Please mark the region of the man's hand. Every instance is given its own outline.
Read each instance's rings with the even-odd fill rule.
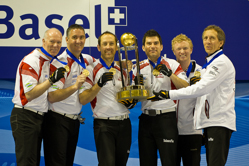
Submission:
[[[86,80],[87,75],[86,77],[86,75],[82,73],[82,74],[77,77],[75,84],[76,88],[79,89]]]
[[[144,85],[143,75],[141,74],[139,74],[140,81],[139,82],[140,84],[139,85]],[[136,75],[134,79],[135,85],[138,85],[138,81],[137,77]]]
[[[201,77],[193,76],[194,77],[190,78],[190,85],[192,85],[201,80]]]
[[[62,78],[64,77],[64,72],[65,74],[66,70],[64,67],[59,67],[61,68],[57,68],[52,75],[51,74],[49,78],[52,83],[54,83],[58,81]]]
[[[167,68],[164,64],[160,64],[156,66],[155,69],[159,71],[165,75],[169,77],[172,75],[172,70]]]
[[[133,99],[123,99],[125,100],[121,100],[118,102],[124,105],[129,109],[130,109],[134,108],[136,104],[138,101],[139,100]]]
[[[132,69],[133,64],[131,60],[128,60],[126,63],[126,60],[123,60],[121,63],[122,67],[128,70],[129,73]],[[127,65],[126,66],[126,64],[127,64]]]
[[[97,82],[99,87],[103,87],[107,81],[109,81],[113,79],[113,72],[107,72],[103,73],[103,74],[98,81],[99,82]]]
[[[165,99],[170,99],[169,92],[170,91],[160,90],[162,91],[158,92],[153,91],[154,96],[148,97],[147,100],[156,101],[162,100]]]

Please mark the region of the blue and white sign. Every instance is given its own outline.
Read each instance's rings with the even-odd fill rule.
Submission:
[[[0,5],[0,46],[9,46],[40,47],[44,32],[49,28],[55,27],[60,30],[65,38],[65,32],[68,26],[75,23],[82,25],[85,29],[88,39],[85,46],[88,47],[96,47],[98,37],[102,32],[107,30],[115,33],[115,26],[127,26],[127,11],[126,6],[114,7],[114,0],[108,0],[103,3],[103,1],[91,0],[78,0],[64,1],[62,6],[60,1],[53,1],[47,0],[39,1],[19,0],[21,1],[3,0],[0,2],[5,5]],[[66,46],[65,40],[62,46]]]
[[[127,26],[127,8],[125,7],[108,7],[108,12],[109,16],[108,21],[109,25]]]

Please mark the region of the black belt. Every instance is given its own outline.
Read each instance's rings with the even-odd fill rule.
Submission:
[[[150,116],[154,116],[166,113],[170,112],[174,112],[175,110],[175,108],[171,108],[169,109],[162,110],[150,109],[146,109],[142,112],[145,114]]]

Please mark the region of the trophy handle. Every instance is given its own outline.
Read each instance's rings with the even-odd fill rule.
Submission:
[[[126,67],[127,69],[127,75],[128,85],[130,85],[130,75],[128,69],[128,58],[127,47],[124,47],[125,51]]]
[[[125,87],[124,82],[123,75],[123,71],[121,59],[120,46],[119,41],[117,41],[118,53],[119,60],[120,66],[121,77],[122,85],[123,89]]]
[[[137,39],[135,36],[135,50],[136,62],[137,72],[136,76],[137,74],[138,85],[140,85],[140,66],[139,59],[138,48]]]

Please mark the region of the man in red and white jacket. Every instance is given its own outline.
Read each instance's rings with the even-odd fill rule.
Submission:
[[[34,166],[38,166],[40,163],[40,152],[42,139],[43,135],[42,134],[44,118],[44,113],[48,112],[48,102],[47,100],[48,90],[51,85],[61,79],[64,75],[65,69],[63,68],[59,68],[50,76],[50,62],[59,52],[61,47],[62,39],[62,35],[60,31],[54,28],[51,28],[45,32],[44,38],[42,40],[43,44],[41,49],[36,49],[28,55],[23,58],[18,67],[16,77],[15,90],[15,94],[13,98],[14,107],[12,111],[10,119],[12,130],[13,136],[15,141],[15,145],[16,159],[17,165]]]
[[[79,95],[81,91],[83,83],[85,82],[87,76],[81,73],[86,67],[86,66],[93,63],[95,59],[89,55],[81,53],[84,47],[86,38],[84,29],[81,25],[73,24],[67,29],[66,36],[67,48],[62,54],[58,56],[58,60],[54,60],[51,64],[51,71],[53,71],[60,67],[65,67],[66,64],[70,70],[64,74],[64,78],[57,82],[50,88],[48,92],[49,110],[45,116],[44,135],[44,148],[45,166],[61,166],[63,165],[72,166],[74,162],[74,158],[77,145],[80,125],[80,123],[83,119],[81,118],[79,114],[82,108],[82,106],[79,100]]]
[[[116,94],[120,91],[122,86],[121,77],[125,78],[124,79],[124,85],[127,85],[126,75],[127,73],[123,70],[123,75],[121,74],[120,67],[114,63],[114,57],[117,50],[117,37],[113,33],[106,31],[99,36],[98,40],[98,44],[97,48],[101,53],[101,58],[95,62],[87,67],[90,73],[86,81],[83,85],[84,86],[83,91],[79,96],[80,98],[80,102],[84,105],[90,102],[92,108],[94,120],[94,135],[96,147],[99,166],[105,166],[103,165],[114,166],[116,165],[121,166],[125,166],[127,162],[129,156],[131,143],[131,123],[129,117],[129,109],[133,108],[136,104],[136,100],[126,100],[126,102],[121,104],[116,99]],[[109,70],[113,70],[115,72],[110,72]]]
[[[160,157],[162,166],[175,166],[176,164],[177,143],[178,137],[177,121],[176,116],[176,101],[170,100],[162,100],[153,102],[148,100],[146,101],[142,101],[142,113],[139,119],[139,132],[138,136],[139,150],[140,166],[157,166],[157,150],[159,150]],[[153,29],[146,32],[143,38],[143,43],[142,50],[147,54],[148,59],[144,60],[140,65],[140,73],[143,77],[145,89],[150,89],[151,92],[155,91],[159,91],[162,89],[178,89],[184,87],[189,86],[185,72],[182,69],[179,63],[175,60],[163,57],[160,55],[163,48],[162,40],[160,35]],[[154,69],[164,72],[156,76],[152,74]],[[136,67],[132,73],[137,73]],[[136,81],[136,75],[132,76]]]

